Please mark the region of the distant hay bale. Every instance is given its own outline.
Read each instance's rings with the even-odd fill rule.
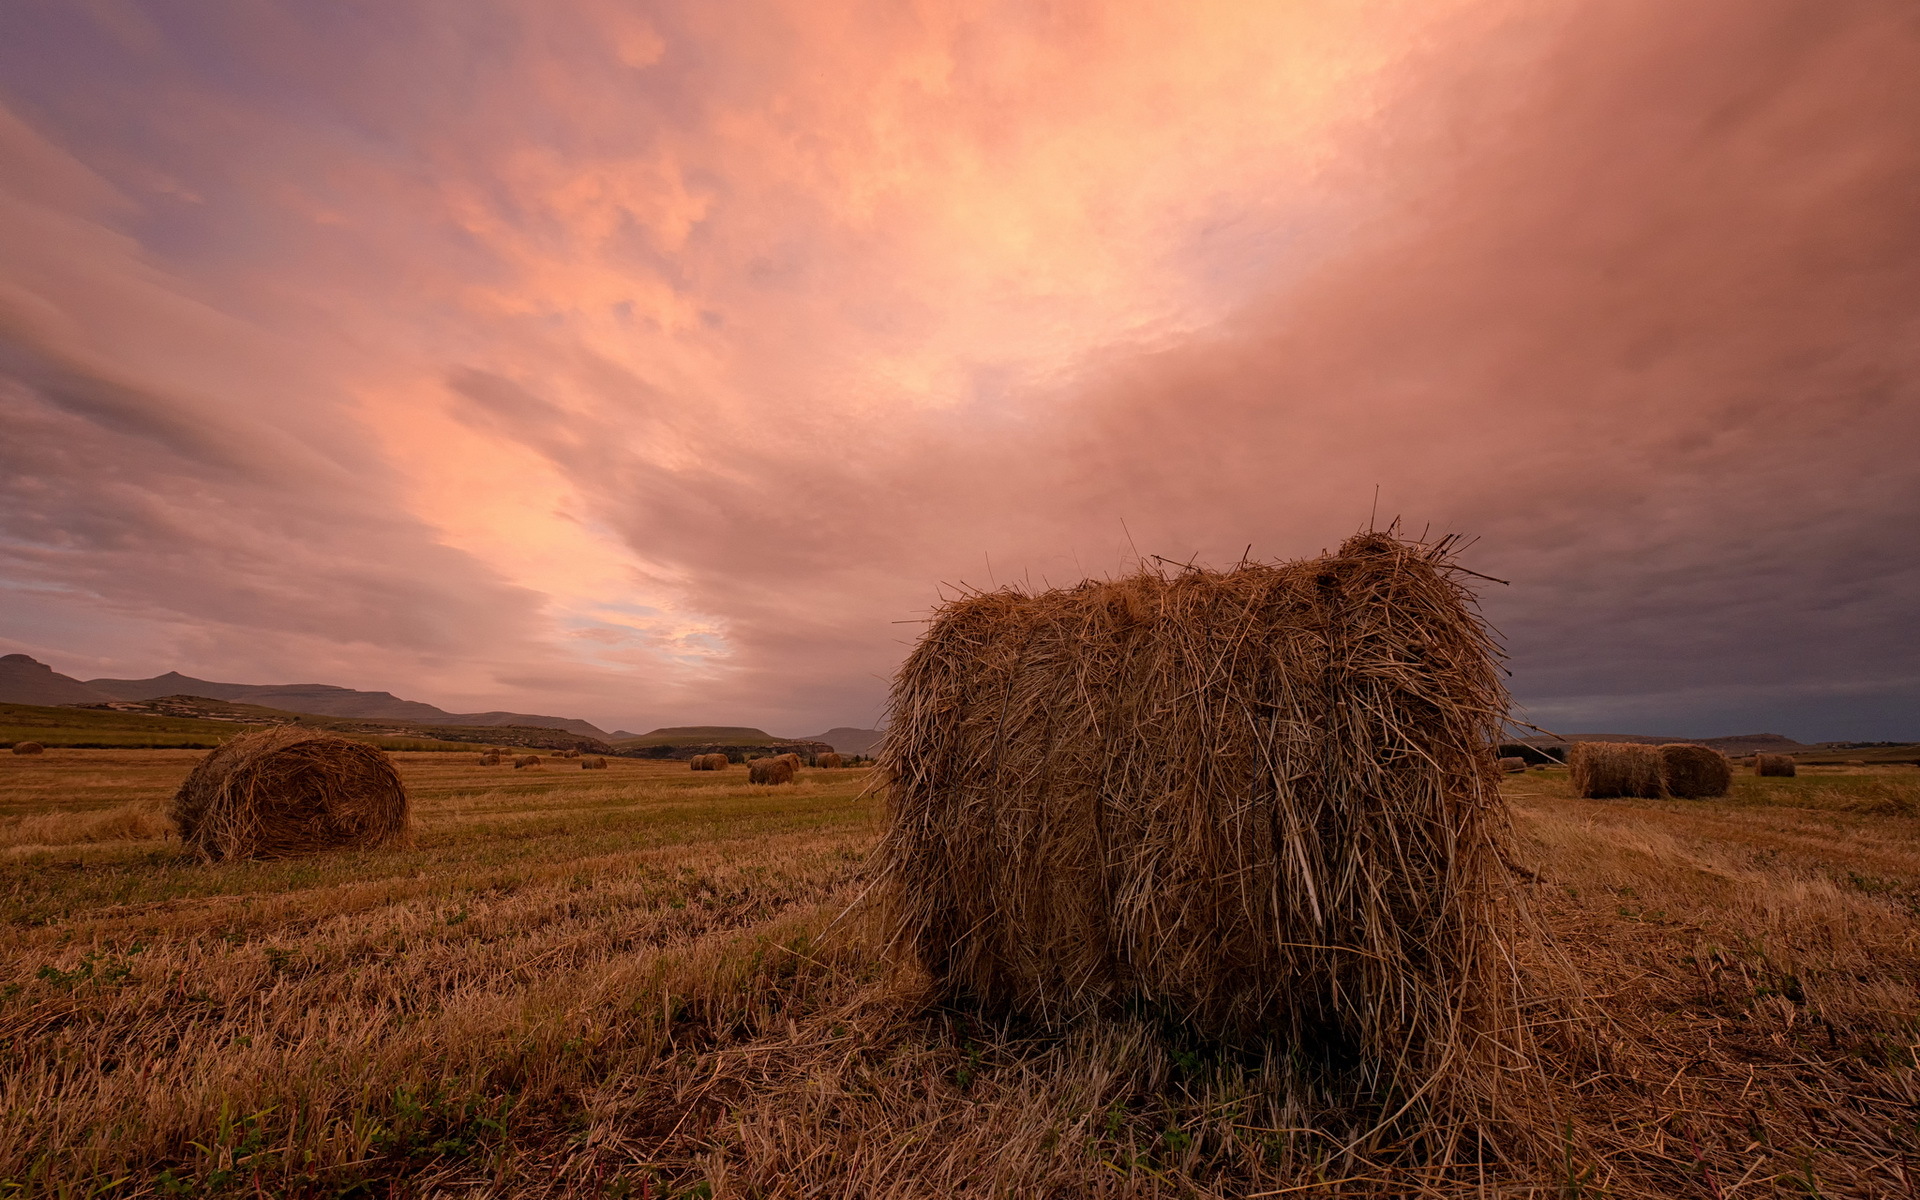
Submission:
[[[184,841],[209,858],[283,858],[327,849],[374,847],[406,833],[410,805],[405,789],[388,755],[377,747],[297,725],[283,725],[236,736],[205,756],[174,795],[169,812]]]
[[[1844,765],[1851,766],[1863,766],[1867,765],[1866,760],[1846,760]]]
[[[1794,777],[1797,772],[1796,762],[1791,756],[1780,754],[1756,753],[1754,757],[1754,768],[1756,776]]]
[[[606,760],[602,757],[582,757],[580,764],[583,769],[602,770],[607,769]]]
[[[1573,745],[1569,755],[1570,779],[1575,794],[1588,798],[1660,798],[1665,794],[1663,780],[1664,760],[1658,746],[1636,743],[1578,742]]]
[[[842,756],[836,752],[826,752],[817,756],[816,765],[821,768],[828,769],[837,769],[843,766]]]
[[[1708,746],[1686,743],[1673,743],[1658,747],[1663,761],[1663,778],[1667,792],[1677,798],[1707,798],[1727,795],[1731,785],[1733,772],[1731,764],[1724,754]]]
[[[499,765],[502,760],[498,753],[489,752],[479,756],[479,763],[486,766]]]
[[[749,764],[749,782],[755,784],[788,784],[794,782],[796,771],[796,756],[789,755],[753,759]]]
[[[726,769],[729,764],[727,756],[723,753],[707,753],[693,756],[689,761],[690,769],[697,771],[714,771]]]
[[[1519,1019],[1506,957],[1508,815],[1484,748],[1498,742],[1507,705],[1491,641],[1442,544],[1425,546],[1371,533],[1318,560],[1136,575],[1032,594],[1012,588],[960,598],[940,608],[894,680],[878,770],[888,779],[888,827],[879,848],[894,943],[919,961],[942,999],[1054,1022],[1137,1010],[1138,1005],[1199,1030],[1274,1037],[1368,1096],[1415,1096],[1428,1114],[1504,1086],[1496,1048]]]
[[[16,755],[36,755],[44,753],[46,747],[39,742],[31,741],[24,741],[13,744],[12,753]]]
[[[561,756],[568,759],[578,759],[582,757],[582,752],[576,748],[565,751]]]
[[[1524,772],[1527,768],[1527,762],[1524,757],[1500,757],[1495,764],[1502,773],[1515,773]]]
[[[538,755],[525,755],[514,758],[513,764],[516,769],[527,768],[540,768],[543,762]]]

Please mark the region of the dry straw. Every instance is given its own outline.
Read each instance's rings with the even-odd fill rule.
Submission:
[[[816,765],[821,768],[830,769],[837,769],[843,766],[842,756],[836,752],[826,752],[817,756]]]
[[[1144,1006],[1200,1031],[1278,1040],[1292,1060],[1370,1108],[1417,1121],[1490,1111],[1491,1097],[1516,1075],[1517,1005],[1509,955],[1508,816],[1486,748],[1498,742],[1507,705],[1493,645],[1449,556],[1452,538],[1429,546],[1367,533],[1325,559],[1215,571],[1146,572],[1032,595],[1013,588],[970,595],[942,607],[895,679],[880,766],[889,783],[889,827],[882,844],[894,939],[926,969],[940,998],[1053,1022]]]
[[[1658,798],[1665,795],[1663,756],[1658,746],[1637,743],[1579,742],[1572,746],[1568,759],[1571,785],[1576,794],[1588,798]]]
[[[12,753],[16,755],[35,755],[42,754],[45,750],[44,744],[33,741],[26,741],[13,744]]]
[[[372,847],[406,834],[409,808],[407,794],[389,757],[377,747],[297,725],[282,725],[234,737],[204,757],[174,795],[169,813],[185,841],[209,858],[280,858],[334,848]]]
[[[749,762],[749,782],[755,784],[787,784],[795,781],[797,756],[788,754],[779,756],[758,758]]]
[[[606,760],[602,757],[582,757],[580,763],[582,769],[601,770],[607,769]]]
[[[1708,746],[1688,743],[1676,743],[1659,746],[1663,762],[1663,776],[1667,793],[1678,798],[1706,798],[1726,795],[1731,787],[1732,767],[1725,755]]]
[[[1757,776],[1794,777],[1797,772],[1796,761],[1789,755],[1758,753],[1754,756],[1754,769]]]

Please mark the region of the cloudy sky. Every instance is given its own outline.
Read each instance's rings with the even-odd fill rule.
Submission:
[[[1376,0],[911,3],[906,0],[312,0],[10,0],[0,22],[0,643],[81,677],[182,672],[237,682],[317,681],[391,691],[451,708],[558,712],[626,728],[723,720],[796,733],[877,720],[888,675],[943,583],[1066,582],[1120,570],[1135,553],[1214,562],[1318,553],[1379,515],[1478,538],[1464,562],[1512,586],[1486,586],[1527,716],[1553,729],[1706,735],[1767,729],[1808,739],[1920,737],[1920,86],[1920,9],[1909,0]]]

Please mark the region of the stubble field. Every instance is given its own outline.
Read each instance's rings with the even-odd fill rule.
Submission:
[[[750,787],[741,768],[705,775],[675,764],[612,760],[602,773],[559,759],[531,771],[477,766],[471,754],[396,754],[417,806],[412,846],[275,863],[203,865],[166,836],[164,801],[197,752],[59,750],[0,763],[0,1195],[623,1196],[1919,1196],[1920,770],[1819,768],[1787,780],[1742,778],[1721,802],[1573,800],[1560,770],[1509,777],[1531,926],[1520,955],[1536,985],[1542,1053],[1518,1159],[1422,1163],[1383,1140],[1343,1154],[1358,1117],[1321,1110],[1281,1057],[1203,1044],[1141,1019],[1055,1032],[991,1026],[927,1004],[913,975],[887,969],[862,897],[881,808],[861,771],[806,771],[796,787]]]

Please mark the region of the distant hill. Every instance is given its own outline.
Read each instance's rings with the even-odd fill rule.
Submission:
[[[504,726],[543,727],[604,741],[609,735],[584,720],[510,712],[454,714],[427,703],[401,699],[387,692],[369,692],[322,684],[250,685],[208,681],[171,672],[145,680],[95,679],[80,686],[96,694],[91,698],[63,702],[86,703],[108,699],[144,701],[166,696],[194,696],[259,705],[280,710],[343,718],[404,720],[426,724],[487,727]]]
[[[828,743],[836,751],[843,754],[871,755],[883,736],[885,731],[847,727],[837,727],[819,735],[814,735],[807,740]]]
[[[206,749],[262,725],[296,722],[323,727],[392,750],[470,750],[472,745],[407,730],[362,730],[353,722],[239,706],[209,699],[201,703],[229,710],[225,715],[206,717],[193,712],[167,713],[140,711],[132,702],[108,702],[116,707],[38,706],[0,703],[0,747],[31,739],[49,747],[137,749]],[[541,731],[557,743],[566,737],[554,731]]]
[[[670,746],[709,745],[742,747],[769,746],[797,740],[778,738],[759,729],[750,727],[692,726],[688,727],[663,727],[642,735],[635,735],[613,740],[616,746],[631,748]]]
[[[114,698],[75,679],[57,672],[27,655],[16,653],[0,656],[0,703],[34,705],[86,704],[102,702]]]
[[[1564,746],[1576,742],[1615,742],[1649,744],[1694,743],[1711,747],[1731,756],[1740,757],[1758,752],[1790,754],[1810,751],[1815,748],[1778,734],[1765,733],[1704,738],[1596,733],[1582,733],[1555,736],[1545,735],[1511,740],[1538,747]]]

